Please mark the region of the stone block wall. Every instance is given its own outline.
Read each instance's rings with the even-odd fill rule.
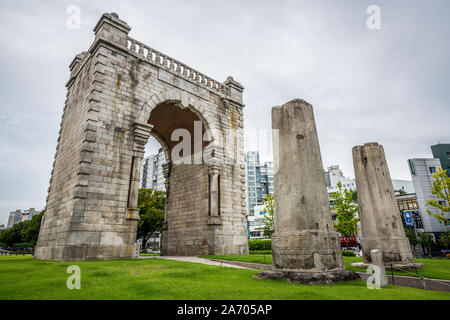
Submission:
[[[47,203],[35,257],[39,259],[71,260],[92,259],[131,258],[135,256],[135,242],[138,218],[137,211],[137,172],[152,126],[147,124],[153,109],[158,105],[171,103],[182,109],[186,108],[196,114],[210,132],[216,155],[217,169],[210,170],[211,164],[171,165],[166,214],[166,229],[163,233],[163,246],[168,254],[187,255],[209,253],[248,253],[245,208],[245,173],[243,143],[242,87],[230,77],[223,85],[140,43],[136,49],[136,41],[128,37],[129,26],[114,14],[104,14],[95,28],[95,41],[86,53],[77,56],[71,66],[71,76],[67,85],[68,96],[61,124],[61,129]],[[215,187],[209,185],[211,172],[215,172]]]

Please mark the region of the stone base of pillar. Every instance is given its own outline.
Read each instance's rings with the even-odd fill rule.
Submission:
[[[318,285],[325,284],[331,284],[342,281],[359,280],[360,276],[356,273],[348,270],[342,269],[337,269],[321,272],[308,272],[297,270],[273,270],[261,273],[255,274],[253,278],[261,280],[271,280],[286,279],[287,282],[298,284]]]
[[[301,270],[307,272],[320,272],[337,269],[343,269],[344,266],[342,258],[340,242],[338,233],[332,232],[313,230],[305,230],[292,234],[274,234],[272,237],[273,269],[278,269]]]
[[[413,263],[413,257],[411,252],[410,243],[406,237],[376,237],[378,238],[362,239],[361,244],[362,249],[363,253],[363,262],[370,264],[371,262],[371,250],[378,249],[383,252],[383,259],[386,265],[390,263]]]
[[[420,263],[408,262],[410,263],[398,262],[385,262],[386,273],[387,272],[388,274],[391,270],[391,264],[394,271],[399,271],[403,270],[408,271],[412,271],[416,269],[423,268],[424,264]],[[359,262],[355,263],[351,263],[352,268],[353,267],[357,267],[363,269],[367,269],[370,265],[371,267],[371,263]]]
[[[128,259],[132,259],[136,258],[136,246],[134,243],[130,245],[83,245],[63,246],[41,247],[36,248],[34,256],[35,259],[44,260],[70,261],[91,260]]]

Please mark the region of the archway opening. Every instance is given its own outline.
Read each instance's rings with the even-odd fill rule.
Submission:
[[[165,217],[161,234],[149,238],[148,244],[155,249],[159,248],[162,255],[193,255],[208,254],[212,245],[212,234],[206,227],[210,209],[210,178],[208,172],[208,167],[203,160],[203,150],[210,144],[209,127],[203,116],[194,109],[181,107],[173,102],[165,102],[155,107],[150,114],[148,124],[152,125],[151,136],[146,147],[146,152],[141,170],[141,179],[140,188],[150,188],[166,192]]]
[[[152,125],[152,135],[160,143],[166,154],[167,160],[176,160],[178,156],[185,158],[203,150],[209,143],[210,138],[204,135],[207,129],[204,121],[199,114],[189,108],[181,108],[174,103],[169,102],[165,102],[154,108],[150,114],[148,123]],[[175,148],[180,143],[186,143],[190,146],[185,145],[186,148]],[[173,154],[174,148],[177,154]],[[191,151],[189,155],[186,151]]]

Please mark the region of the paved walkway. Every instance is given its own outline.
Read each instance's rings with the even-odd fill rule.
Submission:
[[[140,256],[139,259],[155,259],[153,258],[172,260],[185,262],[198,263],[208,265],[227,267],[242,269],[249,269],[251,268],[241,267],[243,266],[234,265],[226,263],[222,263],[219,261],[215,261],[207,259],[197,257],[193,256]]]

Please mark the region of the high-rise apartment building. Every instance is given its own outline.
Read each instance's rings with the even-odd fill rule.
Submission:
[[[34,215],[40,213],[34,209],[36,208],[30,208],[30,209],[22,211],[21,209],[10,212],[9,218],[8,221],[7,228],[10,228],[16,224],[24,221],[31,220]]]
[[[343,189],[356,190],[356,184],[354,178],[349,178],[344,176],[338,165],[327,167],[327,171],[324,172],[328,194],[330,195],[338,190],[337,183],[341,182]],[[412,181],[406,180],[392,179],[393,186],[395,191],[402,191],[401,193],[407,194],[414,193],[414,187]]]
[[[442,167],[442,169],[447,170],[447,175],[450,175],[450,144],[439,144],[431,146],[433,157],[439,159]]]
[[[164,153],[162,149],[160,149],[157,154],[152,155],[144,158],[143,163],[141,167],[140,188],[151,188],[156,190],[165,191],[165,180],[163,172],[162,165],[166,162]]]
[[[344,176],[342,171],[340,170],[339,165],[335,165],[327,168],[327,171],[325,171],[325,177],[328,194],[338,191],[338,186],[337,186],[339,182],[342,184],[342,188],[345,189],[352,190],[356,190],[356,186],[355,179],[348,178]]]
[[[260,162],[259,153],[256,151],[251,151],[246,153],[246,159],[247,189],[247,199],[248,215],[254,215],[254,206],[263,204],[263,200],[267,194],[273,194],[273,166],[272,162],[266,162],[262,164]]]

